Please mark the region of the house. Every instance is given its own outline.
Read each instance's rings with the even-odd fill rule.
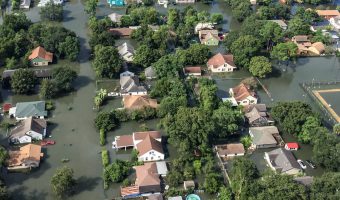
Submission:
[[[285,149],[288,150],[298,150],[299,148],[299,147],[298,143],[294,142],[290,142],[292,143],[286,143],[285,145]]]
[[[221,38],[217,37],[219,36],[214,34],[210,32],[203,38],[200,38],[201,44],[203,44],[209,46],[218,46],[220,39]]]
[[[184,181],[183,184],[185,190],[191,189],[195,189],[195,182],[192,180],[187,180],[189,181]]]
[[[333,30],[334,30],[338,32],[340,31],[340,16],[338,16],[330,18],[329,22],[330,24],[333,28]]]
[[[292,152],[288,151],[283,148],[278,148],[269,152],[265,152],[265,161],[266,159],[268,165],[273,171],[290,175],[297,175],[302,172],[302,171]]]
[[[125,4],[124,0],[107,0],[107,3],[111,6],[109,7],[116,6],[124,6]]]
[[[125,16],[123,15],[121,15],[117,13],[112,13],[108,15],[108,16],[112,22],[119,24],[121,23],[121,20],[122,16]]]
[[[297,54],[300,55],[307,55],[308,53],[308,48],[312,45],[309,39],[308,40],[308,36],[304,35],[298,35],[293,37],[292,38],[292,42],[293,42],[297,45],[298,49],[298,50]]]
[[[202,71],[200,66],[188,66],[183,68],[183,72],[185,76],[200,76],[202,75]]]
[[[224,55],[220,53],[218,53],[208,60],[207,65],[208,69],[215,73],[222,72],[231,72],[238,67],[234,64],[233,55],[230,54]]]
[[[180,4],[181,3],[195,3],[195,0],[176,0],[175,2]]]
[[[142,165],[132,167],[135,169],[136,173],[136,178],[134,186],[125,187],[121,188],[121,196],[124,198],[132,197],[137,196],[143,194],[159,194],[161,191],[161,181],[160,176],[158,172],[157,165],[155,162],[148,162],[150,163],[145,163]]]
[[[147,199],[148,200],[163,200],[163,198],[162,194],[152,194],[148,196]]]
[[[11,107],[12,109],[12,104],[10,103],[4,103],[3,106],[3,113],[8,113],[10,109]]]
[[[49,52],[46,51],[43,47],[39,46],[36,48],[35,48],[29,56],[28,58],[33,66],[46,66],[50,63],[52,63],[53,59],[53,54]]]
[[[139,78],[136,76],[131,72],[127,71],[120,74],[120,81],[121,91],[121,95],[147,95],[147,91],[146,88],[139,83]]]
[[[237,105],[242,105],[244,106],[253,104],[257,104],[257,98],[255,92],[251,91],[250,88],[243,83],[242,83],[237,86],[233,88],[230,88],[229,93],[230,97],[234,99],[239,104]]]
[[[126,42],[122,44],[117,47],[118,48],[118,52],[121,57],[127,62],[131,62],[133,61],[134,51],[135,51],[133,47],[130,44],[129,46]]]
[[[231,158],[237,156],[243,156],[245,154],[245,150],[243,144],[241,143],[232,143],[234,144],[230,144],[216,145],[215,148],[216,152],[218,157],[223,158]]]
[[[52,69],[48,68],[49,69],[29,69],[32,70],[34,72],[35,76],[39,79],[48,79],[52,78]],[[16,70],[16,69],[12,70],[4,70],[2,74],[2,79],[11,79],[11,78]]]
[[[16,107],[12,107],[9,112],[9,115],[14,117],[18,120],[23,120],[33,116],[33,117],[43,119],[47,116],[47,112],[45,109],[45,101],[34,101],[32,102],[21,102],[16,104]]]
[[[323,43],[321,42],[316,42],[312,44],[311,47],[308,48],[308,50],[312,56],[313,55],[319,56],[325,52],[325,47]]]
[[[15,128],[11,130],[9,137],[9,142],[12,143],[19,144],[30,143],[33,141],[38,140],[42,140],[46,135],[47,122],[43,119],[36,119],[32,117],[30,117],[20,122]]]
[[[270,148],[275,147],[279,144],[278,143],[275,137],[280,134],[276,126],[265,126],[263,127],[250,127],[249,130],[249,135],[250,135],[252,139],[252,143],[251,147],[255,149],[264,148]]]
[[[250,105],[245,105],[243,111],[244,111],[246,120],[250,126],[263,126],[274,125],[274,121],[269,115],[265,104],[252,104]]]
[[[166,0],[157,0],[158,4],[161,5],[168,4],[168,1]]]
[[[199,22],[195,27],[195,34],[197,34],[200,32],[198,31],[205,30],[210,30],[214,29],[214,25],[210,22]]]
[[[330,19],[335,17],[340,16],[340,14],[338,10],[316,10],[317,14],[321,17],[326,18],[324,19],[330,20]]]
[[[119,150],[117,149],[119,149],[131,147],[135,148],[138,152],[138,160],[141,161],[155,161],[164,160],[164,154],[162,146],[162,140],[161,135],[159,131],[147,131],[145,132],[135,132],[131,135],[117,136],[115,137],[115,141],[112,142],[112,148]]]
[[[256,5],[257,4],[257,0],[250,0],[251,5]]]
[[[147,79],[153,79],[157,78],[157,76],[156,72],[152,66],[146,68],[144,73],[145,73],[146,80]]]
[[[287,30],[288,26],[283,20],[267,20],[275,23],[277,23],[283,30]]]
[[[21,0],[20,9],[29,9],[30,8],[31,0]]]
[[[133,29],[129,28],[111,28],[110,27],[109,32],[115,36],[126,38],[130,38],[133,31]]]
[[[28,144],[26,145],[19,148],[21,149],[14,151],[9,151],[8,167],[6,168],[10,171],[16,170],[19,169],[29,169],[39,167],[40,161],[43,156],[43,154],[41,151],[41,147],[40,145],[32,144]]]
[[[130,110],[141,109],[147,107],[156,108],[158,107],[157,100],[158,99],[151,99],[149,96],[145,95],[127,95],[123,97],[123,100],[124,108]]]
[[[165,161],[160,161],[156,162],[156,163],[158,174],[162,177],[166,177],[166,176],[168,173],[168,169],[167,165]]]

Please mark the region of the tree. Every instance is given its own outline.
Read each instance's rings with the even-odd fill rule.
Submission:
[[[170,170],[166,177],[167,182],[171,187],[175,187],[179,185],[179,184],[183,182],[183,176],[179,171],[175,170]]]
[[[244,67],[249,68],[249,66],[250,58],[256,55],[259,51],[261,47],[260,41],[256,38],[250,35],[246,35],[244,36],[240,36],[237,40],[233,42],[230,48],[231,53],[233,54],[235,63],[241,67]]]
[[[2,146],[0,146],[0,167],[2,167],[5,163],[6,161],[9,157],[9,155],[6,149]],[[0,185],[1,187],[1,183]],[[1,194],[0,196],[1,198]]]
[[[143,66],[144,68],[148,67],[158,59],[159,59],[159,54],[157,50],[151,48],[146,45],[142,45],[138,47],[135,53],[133,62],[136,64]]]
[[[7,27],[7,28],[12,30],[15,32],[17,32],[22,29],[23,30],[28,30],[28,29],[32,24],[32,23],[23,12],[13,12],[15,13],[7,14],[5,15],[3,21],[3,26]]]
[[[3,181],[1,179],[0,182],[0,198],[1,200],[5,200],[9,199],[9,197],[7,187]]]
[[[55,4],[53,0],[50,0],[45,6],[41,8],[40,13],[41,18],[42,20],[57,21],[62,21],[63,19],[63,5],[61,4]]]
[[[128,175],[130,171],[132,166],[131,165],[128,161],[124,161],[117,159],[111,164],[104,168],[104,179],[109,182],[117,183],[123,181]]]
[[[233,195],[231,190],[229,186],[222,186],[224,187],[220,187],[219,192],[219,200],[233,200]]]
[[[72,69],[68,66],[62,66],[53,69],[52,74],[53,79],[57,87],[59,93],[60,92],[67,92],[73,89],[72,85],[73,81],[77,78],[77,72]]]
[[[93,33],[91,36],[89,43],[92,50],[94,50],[97,45],[108,46],[115,46],[115,37],[111,33],[107,31],[104,31],[100,33]]]
[[[229,50],[230,50],[232,43],[237,40],[240,36],[240,35],[239,31],[231,30],[228,34],[224,39],[223,43],[228,51]]]
[[[55,81],[46,79],[44,79],[41,84],[40,88],[39,97],[43,99],[51,99],[55,97],[58,93],[58,89],[56,84]]]
[[[231,4],[232,11],[232,15],[240,22],[241,22],[246,18],[252,14],[252,11],[250,1],[240,0],[235,1],[227,0],[227,2],[230,6]]]
[[[324,34],[321,30],[317,30],[314,34],[314,35],[311,40],[312,43],[319,42],[321,42],[327,45],[330,45],[332,43],[332,39],[330,35],[328,34]]]
[[[304,20],[298,17],[294,17],[294,18],[290,20],[288,25],[288,29],[287,31],[289,32],[290,36],[301,35],[307,35],[311,32],[309,28],[310,26],[311,25],[307,22],[303,21]]]
[[[128,15],[123,15],[121,18],[120,22],[120,26],[123,27],[128,27],[133,25],[133,22],[130,16]]]
[[[223,21],[223,15],[220,13],[214,13],[211,15],[211,19],[212,23],[217,24],[221,24]]]
[[[272,71],[272,66],[268,58],[267,58],[263,56],[256,56],[251,58],[249,70],[252,75],[261,78],[265,78],[268,73],[269,75]]]
[[[221,179],[217,173],[209,173],[211,174],[207,174],[205,178],[204,185],[205,191],[211,194],[217,193],[219,189],[219,187],[221,184]]]
[[[177,111],[179,107],[186,107],[187,105],[187,100],[186,96],[175,97],[167,96],[168,97],[164,97],[161,101],[158,110],[158,115],[162,117],[163,117],[168,114],[172,115],[176,114]]]
[[[305,122],[302,126],[301,132],[298,136],[298,140],[303,143],[307,143],[307,144],[311,142],[315,136],[315,134],[319,134],[314,132],[316,131],[314,130],[320,130],[318,129],[321,125],[321,123],[319,118],[312,116],[308,116],[310,117],[307,117]]]
[[[336,124],[333,126],[333,133],[337,135],[340,135],[340,123]]]
[[[174,78],[170,77],[171,78],[162,78],[156,81],[156,83],[152,89],[150,93],[150,96],[153,97],[158,97],[163,98],[161,97],[169,96],[173,97],[178,98],[183,96],[186,97],[186,91],[185,86],[182,81],[178,78]]]
[[[96,13],[97,3],[98,5],[98,0],[86,0],[85,4],[85,8],[84,9],[86,13],[90,15],[90,17],[95,17]]]
[[[272,199],[285,200],[283,199],[294,200],[303,200],[308,199],[307,196],[306,190],[304,186],[294,181],[292,177],[287,175],[270,173],[270,174],[266,175],[260,179],[259,178],[258,185],[259,187],[258,192],[255,199],[261,200]]]
[[[289,60],[296,57],[297,55],[298,48],[296,44],[292,42],[287,42],[285,43],[280,43],[274,47],[271,53],[271,58],[275,59],[279,61],[287,62],[287,65]]]
[[[121,59],[117,49],[115,47],[109,46],[103,46],[99,45],[95,47],[95,51],[94,53],[95,57],[93,63],[94,68],[97,75],[97,76],[101,77],[105,77],[112,78],[119,73],[120,70],[123,63],[122,59]]]
[[[200,103],[200,106],[208,112],[209,112],[217,108],[219,101],[219,99],[216,94],[218,90],[217,86],[213,80],[203,78],[205,79],[199,79],[199,97],[198,99]]]
[[[99,130],[103,129],[106,133],[107,132],[111,130],[117,126],[119,121],[118,120],[114,114],[115,113],[109,112],[101,112],[96,116],[95,121],[95,125],[98,130]]]
[[[298,101],[295,101],[291,102],[280,102],[278,103],[272,108],[271,113],[273,117],[280,125],[285,133],[288,133],[298,135],[301,131],[302,126],[306,121],[307,117],[313,115],[312,109],[308,104]]]
[[[181,68],[182,70],[182,65],[178,63],[177,57],[173,54],[169,54],[171,55],[166,55],[161,57],[157,62],[153,63],[153,65],[152,66],[156,73],[158,78],[169,77],[174,77],[178,76],[178,73]]]
[[[28,94],[33,91],[36,83],[36,77],[33,71],[32,70],[24,69],[19,69],[17,70],[16,70],[11,78],[11,87],[15,93],[20,94]]]
[[[246,191],[250,188],[251,188],[253,183],[255,182],[258,177],[258,172],[255,164],[250,160],[244,157],[242,157],[234,160],[231,171],[231,186],[232,190],[235,195],[235,199],[248,199],[248,195]]]
[[[72,168],[65,166],[64,167],[57,169],[55,174],[52,176],[51,183],[52,189],[55,194],[60,197],[65,197],[70,195],[73,191],[75,184],[76,186],[76,181],[74,178],[74,173]]]
[[[229,103],[223,103],[219,108],[213,111],[213,113],[212,117],[216,127],[216,135],[219,137],[225,137],[236,132],[239,128],[243,121],[243,117],[239,110],[235,109],[233,109]]]
[[[167,23],[171,28],[176,29],[178,26],[180,22],[180,13],[178,9],[169,9],[168,12],[168,18]]]
[[[64,41],[59,44],[58,49],[59,52],[61,57],[64,57],[72,61],[75,61],[80,51],[80,46],[78,38],[76,37],[67,36]]]
[[[320,177],[315,177],[311,186],[311,190],[310,199],[313,200],[328,200],[339,199],[340,197],[339,189],[340,181],[340,173],[336,172],[338,173],[325,173]]]
[[[261,35],[263,39],[267,41],[267,49],[271,49],[273,45],[281,40],[282,40],[283,34],[282,29],[278,24],[274,22],[269,21],[264,24],[264,25],[260,30],[260,35]]]
[[[176,53],[177,58],[178,56],[179,64],[180,62],[183,66],[188,65],[205,64],[210,56],[211,53],[209,47],[205,46],[207,45],[199,44],[192,44],[188,49],[184,50],[177,50]]]

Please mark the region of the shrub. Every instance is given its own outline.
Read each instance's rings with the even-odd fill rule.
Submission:
[[[105,145],[106,141],[106,137],[105,130],[104,129],[100,129],[100,144],[101,146]]]
[[[102,153],[102,163],[104,168],[108,166],[109,164],[109,157],[108,150],[104,150],[103,148]]]

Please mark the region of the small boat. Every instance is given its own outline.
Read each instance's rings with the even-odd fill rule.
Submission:
[[[297,161],[299,165],[300,165],[302,169],[306,169],[307,167],[302,160],[298,159]]]
[[[66,163],[70,161],[71,160],[67,158],[63,158],[61,161],[62,163]]]
[[[54,145],[55,143],[55,141],[53,140],[45,140],[41,141],[41,146],[43,146]]]
[[[306,160],[306,163],[313,169],[317,168],[316,167],[316,166],[312,161],[308,160]]]

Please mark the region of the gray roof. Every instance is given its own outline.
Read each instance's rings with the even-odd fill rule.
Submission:
[[[121,91],[122,93],[137,92],[145,92],[147,91],[143,85],[142,87],[139,83],[139,81],[138,77],[134,76],[121,76],[120,79]]]
[[[153,67],[149,66],[151,67],[147,67],[145,70],[145,77],[150,78],[155,78],[156,77],[156,73]]]
[[[160,162],[156,162],[157,170],[158,174],[162,175],[166,175],[168,173],[168,169],[165,161],[158,161]]]
[[[168,200],[182,200],[184,199],[180,196],[177,196],[173,197],[168,197]]]
[[[276,144],[277,144],[277,142],[273,136],[273,134],[279,134],[279,132],[276,126],[266,126],[262,127],[253,127],[249,128],[249,133],[251,133],[252,137],[253,144],[257,145]]]
[[[21,102],[16,104],[16,110],[15,115],[18,119],[19,118],[34,116],[47,116],[47,112],[45,109],[45,101],[35,101],[31,102]]]
[[[311,176],[304,176],[300,177],[295,177],[294,180],[295,181],[300,184],[304,185],[305,186],[309,186],[311,185],[313,181],[313,177]]]
[[[255,104],[247,106],[246,106],[244,110],[245,114],[245,116],[248,120],[250,124],[251,123],[255,121],[260,118],[263,118],[268,119],[269,117],[267,113],[266,105],[264,104]]]
[[[148,196],[148,200],[163,200],[163,198],[162,194],[153,194]]]
[[[265,153],[269,154],[268,155],[270,159],[272,166],[284,173],[285,172],[295,168],[301,170],[300,165],[299,165],[291,151],[289,151],[283,148],[279,148]]]
[[[9,137],[10,138],[22,137],[22,136],[26,135],[26,133],[30,131],[34,131],[38,133],[43,134],[44,133],[44,129],[46,129],[47,125],[45,120],[43,119],[36,119],[32,117],[28,118],[23,121],[12,130]]]
[[[37,78],[44,78],[51,77],[52,75],[52,69],[32,69],[32,70]],[[9,78],[7,77],[11,78],[16,70],[4,70],[2,76],[2,78]]]

